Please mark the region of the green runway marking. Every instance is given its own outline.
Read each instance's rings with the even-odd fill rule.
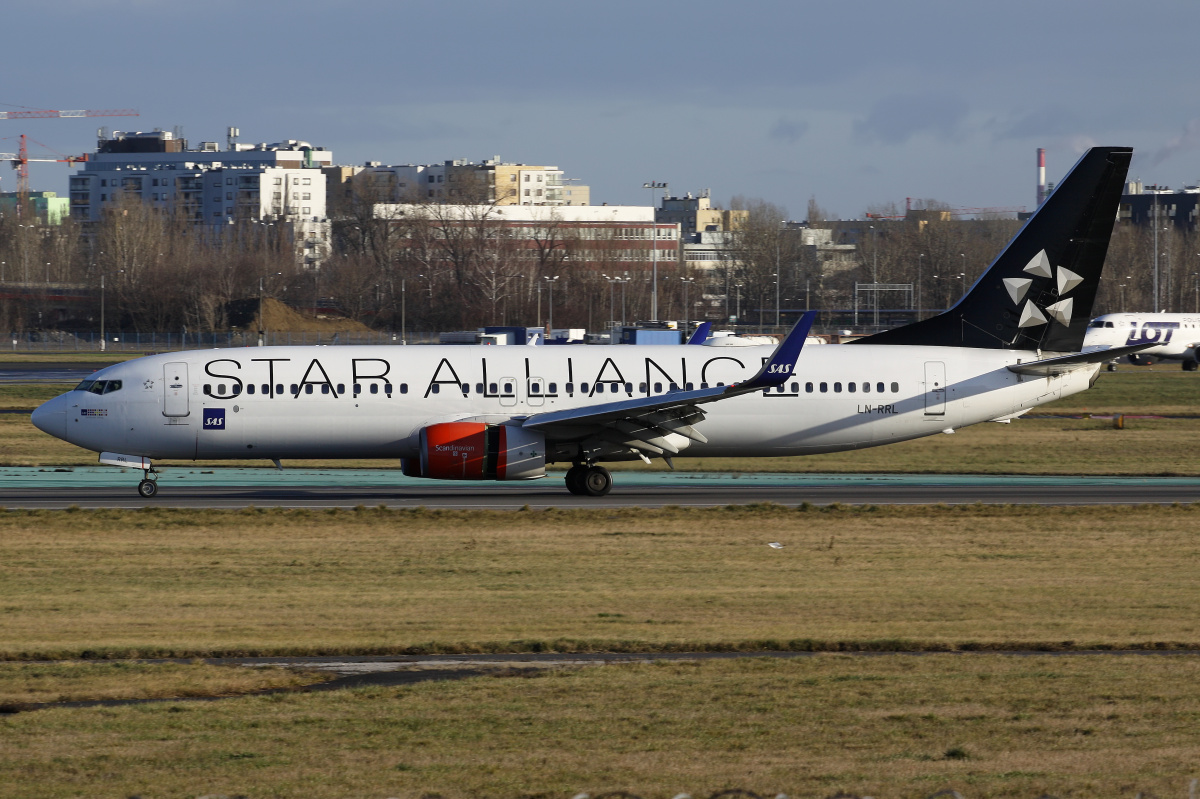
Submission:
[[[754,485],[764,487],[806,487],[873,484],[903,486],[1103,486],[1107,485],[1194,486],[1200,489],[1200,478],[1178,477],[1079,476],[902,474],[718,473],[695,472],[655,473],[622,472],[616,477],[622,487],[665,487],[698,488]],[[191,468],[174,467],[161,470],[160,483],[205,487],[215,486],[256,488],[317,486],[388,487],[402,488],[482,484],[478,481],[442,481],[406,477],[396,470],[314,469],[277,470],[268,468]],[[59,468],[41,467],[1,467],[0,483],[8,488],[90,488],[129,486],[141,478],[140,470],[94,467]],[[561,474],[553,473],[543,481],[516,481],[486,484],[518,487],[561,482]]]

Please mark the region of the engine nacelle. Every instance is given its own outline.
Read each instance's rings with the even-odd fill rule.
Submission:
[[[546,454],[543,434],[512,425],[488,424],[476,422],[449,422],[427,426],[420,431],[420,459],[404,459],[403,474],[410,476],[437,479],[472,480],[521,480],[545,477]]]

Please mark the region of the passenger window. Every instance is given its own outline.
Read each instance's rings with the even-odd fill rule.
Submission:
[[[604,393],[604,383],[597,383],[595,387],[595,393]]]
[[[506,383],[503,387],[504,391],[502,392],[506,395],[511,395],[513,392],[513,385],[510,383]]]
[[[565,389],[568,394],[574,394],[574,387],[573,383],[569,382],[565,385]]]
[[[294,396],[298,396],[300,391],[298,384],[290,384],[291,394]]]
[[[434,383],[431,387],[431,393],[436,394],[440,393],[440,384]]]
[[[330,387],[327,383],[321,385],[321,393],[324,395],[328,395],[330,392]]]
[[[678,386],[676,383],[672,382],[670,383],[669,384],[669,390],[674,391],[678,390]]]
[[[898,393],[900,389],[898,382],[892,382],[890,387],[892,393]]]
[[[378,384],[372,383],[370,386],[370,394],[377,394],[379,389]]]
[[[492,394],[496,394],[498,391],[498,384],[494,383],[488,383],[488,393]]]
[[[344,395],[345,391],[345,384],[337,384],[337,395]]]
[[[313,384],[304,384],[305,395],[311,395],[313,392]]]
[[[284,384],[276,384],[275,394],[282,396],[284,393]]]
[[[814,393],[814,384],[811,382],[806,382],[805,387],[805,391],[808,393]]]
[[[255,394],[255,384],[247,384],[247,395],[251,395]]]
[[[469,389],[470,387],[468,383],[462,383],[461,386],[461,390],[464,396],[467,396],[469,393]]]
[[[790,387],[791,389],[791,393],[799,393],[799,384],[796,382],[792,382]]]
[[[227,393],[225,384],[218,384],[218,394],[223,396]]]
[[[690,391],[694,390],[693,389],[694,384],[690,382],[686,382],[688,383],[685,383],[685,390]]]
[[[633,386],[632,383],[625,383],[624,386],[626,392],[631,394],[633,390]]]
[[[885,384],[882,382],[878,382],[876,385],[876,389],[877,393],[883,393],[885,390]]]
[[[862,385],[862,389],[863,393],[870,393],[871,390],[871,386],[870,382],[864,382]]]
[[[580,391],[585,394],[588,393],[589,387],[589,383],[584,382],[580,384]]]
[[[557,394],[557,383],[551,382],[548,386],[548,394]]]
[[[710,385],[706,382],[702,382],[701,385],[701,389],[707,389]]]
[[[484,384],[480,383],[476,383],[476,394],[484,394]]]
[[[842,390],[842,386],[841,382],[835,382],[834,385],[834,392],[839,394]]]
[[[850,381],[847,385],[847,389],[849,393],[855,393],[857,388],[856,383]]]
[[[242,391],[242,387],[239,385],[234,385],[231,389],[231,394],[235,397],[240,395]]]
[[[541,394],[540,383],[536,382],[530,383],[530,390],[531,394]]]
[[[662,393],[662,383],[657,381],[654,385],[654,393]]]
[[[639,393],[648,393],[648,384],[642,381],[639,385]]]
[[[828,393],[828,383],[824,382],[820,382],[820,393]]]
[[[212,389],[210,384],[204,384],[202,389],[204,394],[211,396],[212,394]],[[103,382],[98,381],[98,384],[94,393],[101,394],[103,393]]]

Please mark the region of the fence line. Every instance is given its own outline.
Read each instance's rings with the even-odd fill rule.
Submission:
[[[429,331],[408,331],[403,339],[398,331],[340,332],[334,333],[310,331],[253,333],[231,332],[207,332],[203,333],[122,331],[108,333],[103,348],[98,334],[77,334],[58,331],[32,331],[10,335],[7,349],[16,352],[95,352],[103,350],[118,352],[158,352],[194,349],[300,345],[389,345],[437,343],[439,333]]]

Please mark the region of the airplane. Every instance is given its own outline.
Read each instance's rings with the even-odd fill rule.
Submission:
[[[1142,351],[1126,355],[1127,359],[1136,366],[1149,364],[1148,356],[1160,360],[1181,360],[1183,371],[1196,371],[1200,362],[1200,313],[1112,313],[1096,317],[1089,325],[1084,338],[1084,349],[1108,346],[1125,346],[1143,343],[1152,345]],[[1110,371],[1116,369],[1116,359],[1107,364]]]
[[[1104,361],[1146,348],[1147,343],[1081,352],[1132,150],[1121,147],[1091,148],[962,298],[940,315],[842,345],[804,347],[816,312],[806,313],[780,344],[732,349],[706,346],[395,346],[267,347],[164,353],[109,366],[33,411],[32,424],[51,435],[100,453],[99,463],[141,469],[140,495],[157,495],[155,459],[270,459],[279,469],[283,458],[399,458],[405,475],[443,480],[527,480],[545,477],[548,464],[571,464],[564,479],[570,493],[598,498],[610,492],[613,480],[603,462],[662,459],[673,468],[674,456],[763,457],[844,451],[905,441],[987,421],[1006,422],[1037,406],[1089,388]]]

